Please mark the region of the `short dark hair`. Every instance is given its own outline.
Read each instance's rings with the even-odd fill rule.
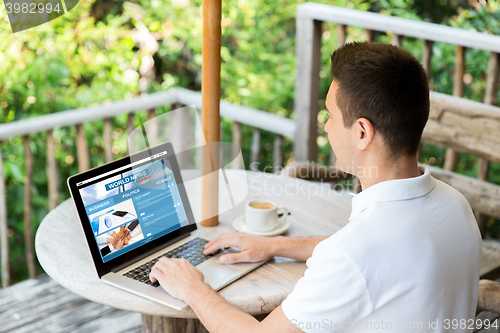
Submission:
[[[345,127],[350,128],[358,118],[367,118],[380,133],[393,157],[407,156],[416,154],[421,140],[422,133],[429,116],[429,89],[427,76],[421,64],[411,53],[399,47],[390,44],[378,43],[355,42],[346,44],[335,51],[331,56],[331,73],[335,82],[339,85],[336,96],[337,104],[342,114]]]

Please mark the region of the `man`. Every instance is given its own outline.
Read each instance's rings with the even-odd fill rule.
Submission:
[[[158,279],[167,292],[186,301],[209,330],[215,332],[313,332],[404,331],[423,332],[467,331],[468,325],[452,325],[453,320],[463,323],[475,317],[481,256],[480,234],[469,204],[459,192],[432,177],[427,167],[417,165],[416,156],[422,133],[429,114],[429,93],[426,75],[418,61],[407,51],[392,45],[376,43],[352,43],[341,47],[332,54],[332,82],[326,100],[326,108],[330,118],[324,127],[337,159],[336,168],[350,172],[359,178],[363,191],[353,197],[351,216],[347,225],[331,237],[292,238],[288,237],[263,238],[239,233],[222,235],[207,244],[204,253],[210,253],[221,247],[235,246],[241,249],[241,253],[224,255],[219,260],[224,263],[261,260],[271,256],[283,256],[307,261],[307,270],[285,301],[261,322],[228,304],[205,284],[201,273],[184,260],[163,258],[154,266],[150,276],[153,281]]]

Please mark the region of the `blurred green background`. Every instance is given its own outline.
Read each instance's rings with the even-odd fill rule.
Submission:
[[[185,87],[199,92],[201,79],[202,15],[201,0],[94,0],[83,0],[66,15],[28,31],[12,34],[3,3],[0,7],[0,124],[70,109],[134,97],[142,92],[160,91],[175,87]],[[294,119],[293,108],[295,72],[295,8],[302,1],[224,0],[222,11],[222,99]],[[500,35],[500,2],[469,0],[369,0],[316,1],[317,2],[441,24]],[[23,234],[24,156],[21,137],[2,142],[2,150],[8,201],[8,219],[13,283],[28,278]],[[45,139],[46,133],[30,135],[32,151],[35,158],[33,194],[33,227],[34,231],[48,212]],[[67,177],[78,172],[74,128],[61,128],[54,131],[59,175],[60,201],[69,197],[65,181]],[[436,42],[433,47],[431,82],[435,91],[452,94],[455,46]],[[465,97],[481,102],[485,89],[485,77],[489,52],[471,49],[466,54]],[[337,46],[335,24],[325,23],[323,35],[321,82],[321,94],[325,97],[329,84],[329,56]],[[104,144],[102,136],[102,120],[84,125],[90,149],[91,167],[104,163]],[[155,77],[141,87],[139,69],[148,51],[140,46],[143,34],[152,34],[158,42],[159,49],[152,53]],[[116,158],[126,155],[126,115],[113,118],[113,152]],[[446,149],[425,144],[422,161],[442,167]],[[272,165],[272,142],[274,134],[262,131],[261,168]],[[475,177],[477,172],[477,158],[460,153],[457,172]],[[331,150],[325,135],[322,131],[318,137],[319,163],[327,164]],[[411,51],[418,59],[422,59],[423,41],[404,37],[403,47]],[[248,168],[252,128],[243,125],[243,154]],[[283,145],[285,165],[293,159],[293,140],[285,138]],[[489,219],[489,237],[500,237],[500,221]],[[349,27],[347,41],[364,39],[363,29]],[[500,185],[500,165],[492,163],[489,180]],[[231,121],[223,120],[223,141],[231,141]],[[375,41],[390,42],[390,37],[383,33],[375,33]],[[146,112],[137,112],[136,126],[147,119]],[[321,126],[326,117],[323,109],[317,117]],[[165,106],[158,113],[170,111]]]

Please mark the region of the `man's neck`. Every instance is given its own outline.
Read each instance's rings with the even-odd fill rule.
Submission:
[[[356,175],[360,181],[363,190],[371,186],[384,181],[390,180],[410,178],[421,176],[423,174],[419,171],[416,157],[404,157],[392,162],[384,161],[384,163],[372,163],[361,168],[367,172],[358,172]]]

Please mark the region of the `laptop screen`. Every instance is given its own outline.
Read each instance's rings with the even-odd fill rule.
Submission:
[[[82,200],[84,208],[102,259],[103,263],[107,262],[184,226],[189,224],[173,171],[166,150],[138,161],[107,172],[101,175],[78,182],[76,186]]]

